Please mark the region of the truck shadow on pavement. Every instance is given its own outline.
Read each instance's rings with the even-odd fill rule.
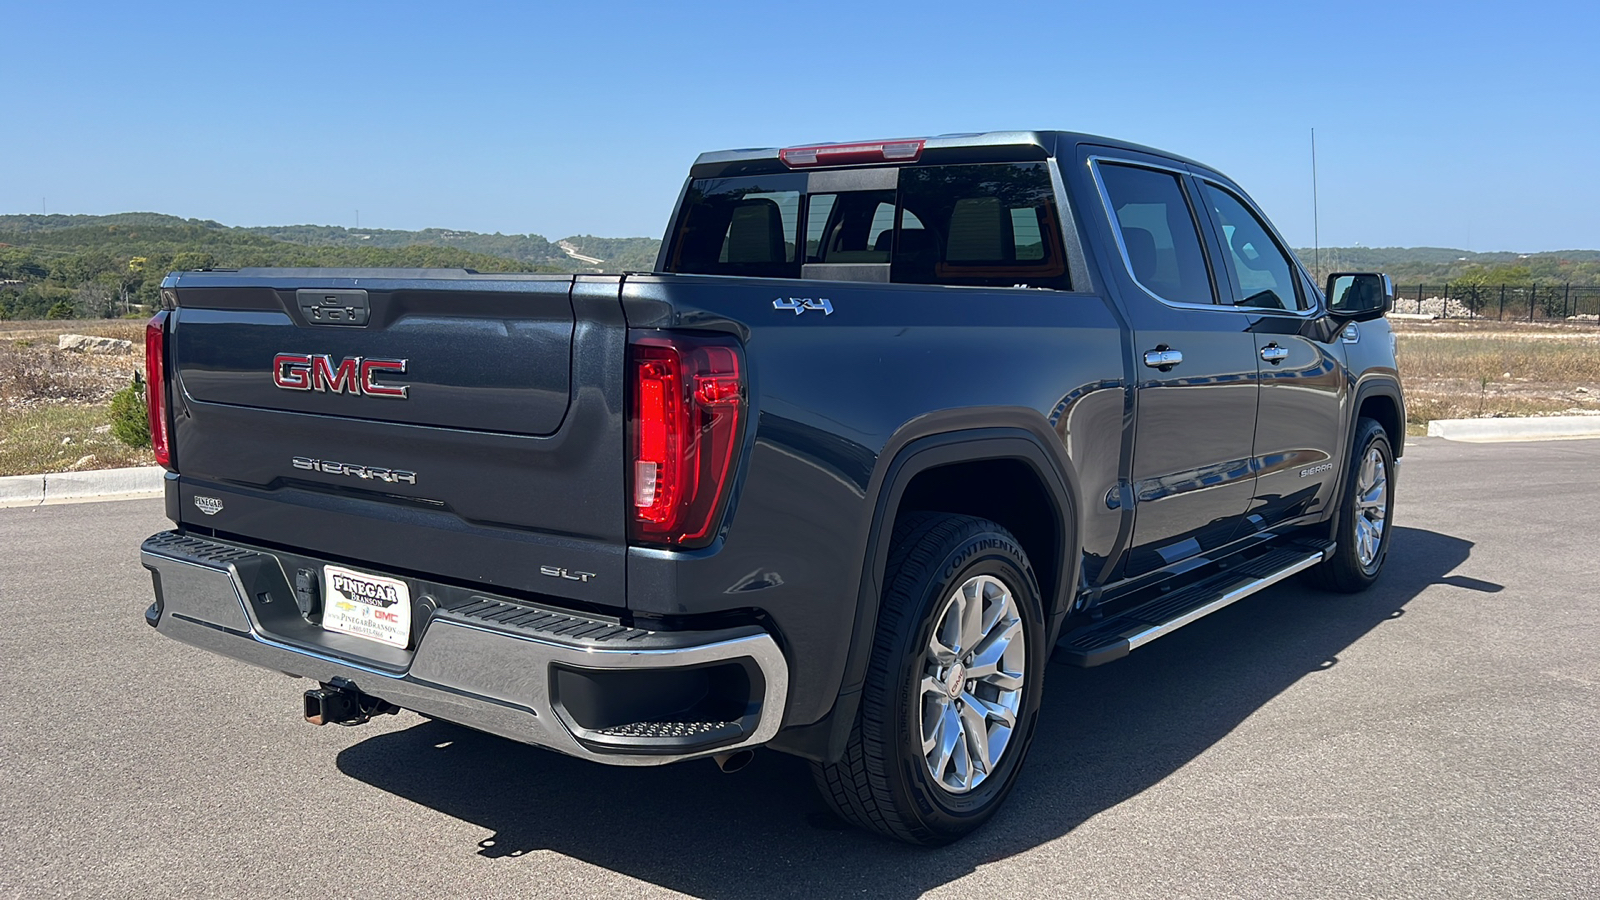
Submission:
[[[1191,761],[1296,682],[1337,664],[1340,653],[1367,633],[1401,619],[1405,605],[1434,583],[1493,593],[1500,585],[1448,575],[1468,557],[1472,543],[1435,532],[1398,528],[1381,584],[1363,595],[1321,594],[1294,580],[1223,610],[1108,666],[1087,670],[1051,666],[1039,728],[1018,786],[995,820],[955,846],[931,850],[908,847],[848,828],[827,812],[812,788],[806,762],[767,752],[741,772],[724,776],[708,760],[652,769],[602,767],[437,721],[371,737],[340,752],[337,763],[343,774],[493,833],[475,845],[438,848],[440,853],[476,853],[508,862],[535,851],[551,851],[667,888],[702,897],[807,897],[865,892],[879,897],[913,897],[997,861],[1060,837],[1095,815],[1137,795]],[[507,877],[537,877],[525,867]]]

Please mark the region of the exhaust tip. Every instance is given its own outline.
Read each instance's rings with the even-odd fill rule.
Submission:
[[[723,773],[730,774],[745,768],[754,758],[754,752],[750,749],[743,749],[727,753],[716,754],[712,757],[718,767]]]

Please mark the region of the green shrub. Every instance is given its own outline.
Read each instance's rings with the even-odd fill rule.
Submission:
[[[147,448],[151,446],[151,434],[149,426],[144,384],[136,377],[133,383],[113,395],[110,404],[111,432],[121,443],[134,448]]]
[[[48,310],[45,317],[50,320],[60,320],[71,319],[75,317],[75,311],[73,305],[65,301],[60,301],[52,305]]]

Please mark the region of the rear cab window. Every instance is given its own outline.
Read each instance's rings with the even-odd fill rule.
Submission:
[[[916,284],[1069,288],[1061,225],[1047,161],[918,166],[900,167],[895,190],[807,191],[808,173],[692,179],[667,254],[667,272],[798,279],[806,264],[887,266],[887,281]]]

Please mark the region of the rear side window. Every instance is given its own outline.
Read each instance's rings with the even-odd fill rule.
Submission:
[[[807,173],[692,180],[667,260],[668,272],[799,278],[804,264],[885,266],[891,281],[906,283],[1068,288],[1068,272],[1048,162],[907,167],[898,170],[898,188],[806,194]]]
[[[1048,162],[1033,162],[903,168],[899,178],[900,219],[890,280],[910,283],[1053,287],[1067,288],[1065,262]]]
[[[1161,299],[1179,303],[1210,304],[1215,302],[1211,280],[1204,258],[1198,225],[1176,174],[1133,166],[1099,163],[1096,169],[1104,186],[1125,251],[1128,270],[1138,283]]]
[[[685,212],[674,242],[668,271],[767,277],[799,277],[799,262],[797,252],[801,202],[807,179],[804,174],[781,174],[765,176],[698,180],[692,181],[685,202]]]

